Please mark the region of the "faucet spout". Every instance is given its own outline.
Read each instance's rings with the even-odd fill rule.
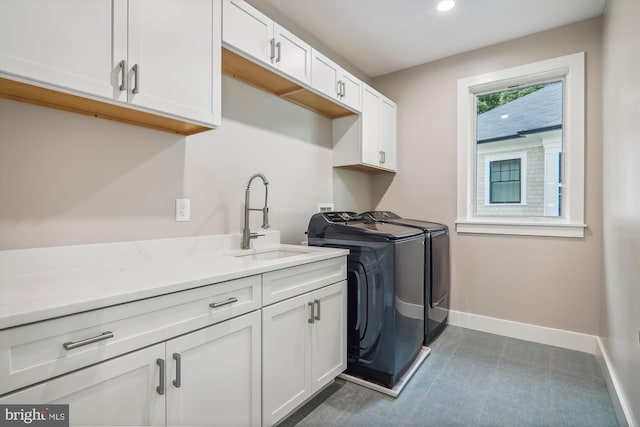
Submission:
[[[244,221],[241,249],[250,249],[250,239],[259,237],[258,233],[250,233],[249,218],[250,211],[262,211],[263,215],[263,221],[262,228],[267,230],[270,226],[268,216],[268,185],[269,183],[266,177],[261,173],[257,173],[250,177],[246,187],[245,194]],[[250,207],[250,191],[251,183],[256,178],[260,178],[263,182],[265,189],[265,200],[264,207],[260,209],[254,209]]]

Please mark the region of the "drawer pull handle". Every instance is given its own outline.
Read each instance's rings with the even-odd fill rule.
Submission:
[[[159,358],[155,361],[159,367],[159,384],[156,388],[156,392],[160,395],[164,395],[165,391],[165,362],[163,359]]]
[[[176,362],[176,374],[175,378],[173,382],[174,387],[179,388],[181,387],[181,354],[179,353],[173,353],[173,358]]]
[[[238,299],[234,297],[232,297],[224,301],[218,302],[216,302],[209,304],[210,309],[211,308],[216,308],[227,305],[232,304],[238,301]]]
[[[314,319],[319,321],[321,320],[320,313],[320,300],[317,299],[313,301],[316,307],[316,313],[314,317]]]
[[[308,306],[310,307],[310,316],[308,320],[308,323],[313,324],[315,316],[314,315],[314,309],[315,305],[314,302],[308,302]]]
[[[107,331],[97,336],[78,341],[74,342],[70,341],[63,344],[63,346],[66,350],[70,350],[86,345],[111,338],[115,336],[111,331]]]

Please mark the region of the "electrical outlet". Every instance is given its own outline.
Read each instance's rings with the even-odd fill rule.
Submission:
[[[334,209],[334,204],[332,203],[318,203],[318,208],[317,212],[326,212],[333,211]]]
[[[176,199],[176,221],[181,222],[190,221],[190,199]]]

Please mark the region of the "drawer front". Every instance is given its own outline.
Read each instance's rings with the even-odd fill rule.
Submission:
[[[262,295],[262,300],[264,306],[314,290],[327,285],[341,281],[346,279],[346,256],[331,259],[274,271],[263,274]]]
[[[261,305],[260,276],[251,277],[230,281],[73,315],[0,331],[0,395],[4,393],[152,344],[258,309]]]

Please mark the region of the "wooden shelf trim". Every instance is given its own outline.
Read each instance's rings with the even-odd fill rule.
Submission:
[[[222,73],[259,89],[266,91],[319,114],[332,119],[357,114],[352,111],[291,81],[268,69],[225,48],[222,48]]]
[[[361,164],[352,164],[354,165],[349,165],[333,166],[336,168],[351,170],[368,173],[373,174],[391,173],[395,173],[397,172],[387,169],[383,169],[367,165]]]
[[[126,107],[53,90],[8,79],[0,78],[0,98],[7,99],[90,116],[182,135],[190,135],[211,130],[212,128],[179,120],[131,109]]]

